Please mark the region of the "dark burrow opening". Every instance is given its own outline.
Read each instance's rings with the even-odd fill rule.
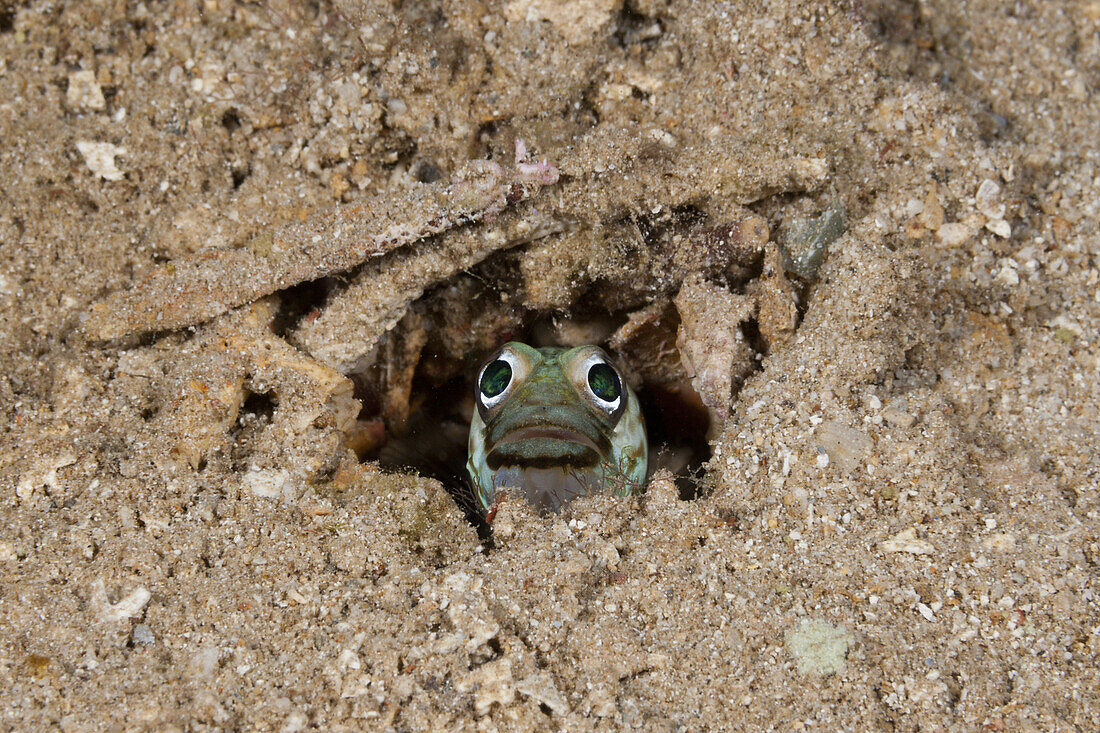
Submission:
[[[760,369],[763,356],[791,337],[804,311],[827,246],[844,232],[843,212],[834,192],[788,202],[775,196],[729,222],[717,222],[693,206],[610,220],[597,231],[568,231],[534,244],[506,249],[427,288],[349,373],[362,408],[349,444],[362,461],[377,461],[385,470],[414,472],[441,481],[485,539],[491,532],[475,500],[466,469],[469,425],[476,408],[474,382],[482,362],[507,341],[519,341],[535,347],[596,344],[609,353],[638,397],[649,439],[649,476],[664,468],[672,473],[683,501],[700,498],[712,483],[705,469],[720,425],[745,380]],[[275,333],[285,333],[322,312],[328,294],[340,288],[337,280],[325,279],[290,290],[275,324]]]
[[[702,494],[705,483],[705,463],[712,457],[707,435],[712,425],[706,408],[687,380],[639,375],[632,352],[640,348],[659,351],[675,359],[677,318],[673,307],[659,317],[651,335],[626,346],[609,343],[609,339],[628,319],[628,312],[609,312],[599,303],[600,297],[580,297],[567,314],[507,306],[510,315],[480,337],[482,341],[457,363],[454,359],[455,347],[444,329],[433,327],[422,331],[425,320],[437,324],[429,306],[414,312],[418,335],[409,333],[409,324],[403,321],[381,344],[379,361],[366,373],[353,375],[363,407],[355,448],[361,460],[377,460],[385,470],[408,471],[440,480],[485,539],[489,536],[488,526],[474,497],[466,471],[469,424],[475,408],[475,378],[483,361],[506,341],[518,341],[534,346],[572,346],[589,343],[603,347],[621,368],[638,397],[646,425],[649,445],[649,475],[662,468],[672,471],[682,499],[691,501]],[[475,270],[429,292],[420,303],[427,305],[442,288],[475,289],[490,313],[497,313],[510,298],[487,284],[491,281]],[[411,360],[401,351],[411,344],[420,348]]]
[[[475,377],[482,361],[468,361],[463,373],[440,383],[434,381],[430,367],[418,371],[413,380],[409,413],[403,425],[389,424],[381,417],[368,422],[381,437],[360,454],[361,459],[378,461],[383,469],[398,471],[409,471],[439,480],[454,498],[472,524],[487,531],[485,520],[473,494],[466,468],[470,419],[475,409]],[[635,388],[646,425],[649,444],[649,475],[660,468],[672,471],[683,500],[696,499],[702,492],[705,462],[712,456],[707,434],[710,424],[706,410],[688,385],[648,385],[641,382]],[[535,346],[571,346],[576,344],[538,337],[540,317],[536,313],[531,327],[508,338]],[[613,355],[626,372],[630,367],[606,343],[598,344]],[[424,346],[428,361],[432,359],[430,343]],[[496,348],[485,351],[482,357],[488,357]]]

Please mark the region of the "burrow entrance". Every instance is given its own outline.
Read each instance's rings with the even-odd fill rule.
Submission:
[[[473,380],[483,360],[506,341],[521,341],[536,347],[598,344],[612,355],[639,397],[649,437],[651,472],[665,467],[675,475],[682,499],[692,500],[706,492],[705,464],[712,454],[710,445],[745,379],[758,369],[764,356],[794,334],[825,247],[842,232],[839,213],[824,206],[816,215],[768,227],[775,211],[745,212],[737,220],[716,223],[694,207],[605,223],[598,229],[568,230],[500,252],[428,288],[350,373],[362,409],[350,444],[361,460],[376,460],[387,470],[410,470],[442,481],[474,524],[484,524],[472,499],[465,468],[469,422],[475,408]],[[292,322],[322,303],[326,287],[310,287],[301,292],[310,307],[286,303]],[[769,230],[777,231],[779,243],[772,243]]]

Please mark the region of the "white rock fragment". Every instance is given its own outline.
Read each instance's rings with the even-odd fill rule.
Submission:
[[[902,406],[895,404],[890,404],[884,410],[882,415],[885,420],[901,428],[908,428],[913,426],[916,421],[916,417],[904,410]]]
[[[464,572],[456,572],[445,577],[441,591],[440,607],[446,611],[448,619],[454,628],[454,633],[441,637],[438,643],[440,653],[450,653],[461,647],[472,653],[500,634],[500,628],[489,608],[482,592],[483,579]]]
[[[511,661],[505,658],[482,665],[458,683],[457,688],[460,692],[474,691],[475,712],[480,717],[487,714],[495,702],[505,706],[514,700],[516,691],[512,674]]]
[[[1004,264],[1000,269],[995,277],[999,281],[1011,286],[1015,286],[1019,284],[1019,275],[1015,268],[1011,265],[1009,260],[1006,259]]]
[[[76,462],[75,456],[65,453],[55,456],[42,458],[33,463],[21,476],[16,487],[16,497],[23,502],[29,500],[38,488],[47,488],[56,492],[59,488],[57,470]]]
[[[1015,549],[1016,545],[1016,539],[1012,534],[1003,532],[992,534],[982,539],[980,544],[984,550],[1003,551],[1009,551]]]
[[[1011,227],[1009,223],[1003,219],[997,219],[986,222],[985,228],[999,237],[1007,239],[1011,236]]]
[[[78,150],[84,158],[87,166],[95,174],[108,181],[120,181],[123,177],[123,172],[116,167],[115,157],[126,153],[125,149],[110,143],[87,141],[78,141],[76,145]]]
[[[922,617],[929,621],[933,621],[935,618],[933,610],[929,606],[922,602],[918,602],[915,607]]]
[[[977,208],[981,214],[991,220],[1000,220],[1004,218],[1006,207],[1001,195],[1001,188],[994,180],[984,179],[980,185],[975,196]]]
[[[143,586],[136,588],[115,604],[109,602],[106,594],[104,580],[98,579],[92,584],[91,605],[100,620],[106,622],[115,622],[130,619],[139,615],[151,599],[151,592]]]
[[[915,527],[911,527],[900,532],[893,537],[880,543],[879,547],[885,552],[893,553],[902,552],[918,555],[927,555],[934,554],[935,548],[930,542],[917,538],[917,531]]]
[[[942,224],[937,231],[937,236],[941,244],[946,247],[953,247],[960,246],[974,236],[975,232],[974,228],[967,224],[959,222],[950,222]]]
[[[287,469],[272,470],[260,469],[253,467],[245,475],[242,480],[246,488],[255,496],[263,498],[285,499],[289,500],[293,498],[294,487],[290,473]]]
[[[308,716],[303,710],[295,710],[288,714],[280,730],[280,733],[298,733],[307,727],[309,720]]]
[[[618,0],[513,0],[504,7],[504,14],[507,20],[512,23],[526,22],[533,23],[547,21],[562,35],[569,44],[576,44],[588,40],[606,23],[610,21],[613,12],[619,4]]]
[[[792,170],[797,180],[812,184],[824,181],[829,172],[829,164],[827,159],[823,158],[796,158],[791,161]]]
[[[345,648],[341,652],[336,661],[338,667],[342,672],[348,669],[357,670],[361,668],[361,663],[357,652],[349,648]]]
[[[194,680],[207,680],[211,679],[221,659],[221,653],[216,646],[210,644],[204,646],[195,653],[188,661],[185,668],[185,674]]]
[[[793,658],[800,673],[827,676],[842,671],[845,667],[846,658],[855,640],[853,634],[842,625],[835,625],[823,619],[802,619],[797,628],[787,635],[786,646]]]
[[[80,70],[70,74],[68,78],[68,87],[66,95],[67,106],[74,111],[100,111],[106,109],[106,100],[92,70]]]
[[[139,624],[134,627],[132,634],[132,639],[135,644],[139,644],[147,646],[152,646],[155,642],[155,637],[148,625],[144,624]]]
[[[557,689],[549,672],[544,671],[532,675],[518,682],[515,687],[518,692],[531,699],[550,708],[555,715],[566,715],[569,711],[569,707],[565,698]]]
[[[817,441],[826,451],[831,461],[835,463],[842,471],[847,472],[852,470],[862,463],[873,447],[872,440],[865,433],[845,426],[833,421],[824,421],[819,428],[817,435]]]

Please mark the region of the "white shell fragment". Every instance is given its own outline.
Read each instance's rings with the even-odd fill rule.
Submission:
[[[1007,239],[1011,236],[1011,227],[1009,223],[1003,219],[1001,219],[988,221],[984,227],[999,237]]]
[[[101,621],[115,622],[137,617],[148,603],[151,598],[151,592],[143,586],[139,586],[128,594],[115,604],[109,602],[106,594],[105,585],[102,579],[98,579],[92,584],[91,603]]]
[[[125,149],[110,143],[86,141],[78,141],[76,145],[78,150],[84,158],[86,164],[91,171],[105,180],[112,181],[122,180],[124,173],[116,166],[115,157],[126,153]]]
[[[837,464],[842,471],[848,472],[859,466],[872,449],[873,445],[871,438],[861,431],[850,428],[833,421],[824,421],[818,430],[817,439],[818,444],[825,449],[830,459]]]
[[[991,220],[1000,220],[1004,218],[1006,207],[1001,195],[1001,187],[994,181],[987,179],[982,181],[976,193],[976,205],[981,214]]]
[[[74,111],[103,111],[106,107],[106,101],[94,72],[90,70],[80,70],[70,74],[68,78],[68,87],[66,95],[67,106]]]
[[[915,527],[910,527],[900,532],[890,539],[884,541],[878,546],[885,552],[893,553],[902,552],[918,555],[927,555],[934,554],[935,548],[929,541],[917,538],[917,531]]]
[[[974,228],[965,223],[957,222],[948,222],[939,227],[937,231],[937,237],[942,245],[948,247],[953,247],[961,245],[971,238],[975,233]]]

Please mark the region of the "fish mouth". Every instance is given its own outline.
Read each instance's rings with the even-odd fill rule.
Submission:
[[[493,480],[494,492],[507,488],[517,489],[536,510],[555,513],[559,512],[563,506],[576,497],[599,493],[601,489],[599,476],[591,470],[577,470],[562,466],[557,466],[548,468],[508,466],[495,473]]]
[[[594,439],[580,432],[558,426],[529,426],[514,429],[505,434],[493,447],[486,457],[487,464],[494,470],[506,465],[533,468],[552,468],[565,466],[588,468],[596,466],[601,460],[604,452]]]

